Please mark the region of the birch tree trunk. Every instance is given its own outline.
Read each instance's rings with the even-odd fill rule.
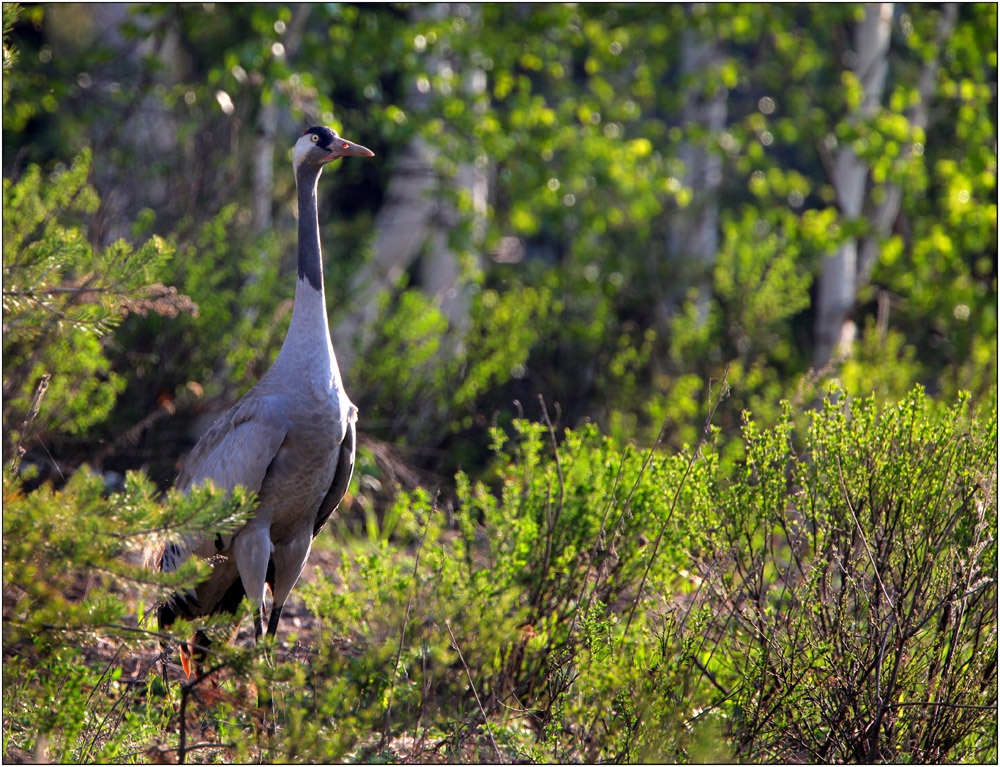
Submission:
[[[356,353],[362,353],[371,340],[370,326],[377,316],[380,293],[394,291],[401,277],[423,256],[416,283],[437,301],[451,328],[460,330],[465,325],[469,309],[468,302],[459,285],[460,269],[458,257],[448,243],[448,231],[458,222],[458,212],[440,191],[442,182],[466,189],[471,196],[477,220],[485,219],[487,195],[487,175],[472,163],[460,163],[455,178],[445,182],[439,178],[435,166],[439,151],[417,136],[410,143],[397,161],[385,198],[374,223],[376,233],[374,259],[354,275],[349,285],[354,307],[332,331],[341,367],[349,371]],[[458,73],[456,78],[469,93],[485,90],[486,79],[481,69]],[[414,8],[416,17],[441,19],[455,11],[451,4],[438,3]],[[419,87],[413,87],[408,100],[410,109],[416,111],[426,108],[428,100]],[[449,61],[438,57],[430,62],[430,67],[441,73],[452,66]],[[474,231],[482,232],[481,220]]]
[[[257,234],[270,230],[273,224],[272,208],[273,194],[274,148],[280,113],[278,101],[273,97],[267,104],[262,105],[258,117],[257,128],[258,132],[255,142],[252,173],[253,225],[254,230]],[[284,48],[285,56],[289,63],[293,62],[298,50],[311,8],[309,3],[294,4],[291,18],[281,42]]]
[[[838,346],[840,355],[848,355],[856,330],[848,316],[854,305],[858,284],[858,242],[856,238],[847,238],[835,253],[825,258],[818,286],[815,334],[814,369],[821,369],[831,361]],[[888,55],[893,7],[892,3],[865,4],[865,17],[856,29],[853,69],[863,89],[863,99],[857,111],[847,119],[853,123],[872,118],[880,107],[888,66]],[[848,144],[838,149],[833,170],[833,185],[842,215],[848,221],[861,217],[866,191],[868,168]]]
[[[906,114],[911,126],[927,129],[929,105],[934,95],[941,54],[945,43],[951,36],[957,19],[958,3],[950,3],[943,6],[941,19],[936,36],[937,54],[924,63],[917,86],[918,100]],[[902,190],[898,184],[888,184],[885,189],[886,195],[882,204],[878,206],[873,217],[874,232],[864,241],[859,260],[859,285],[867,284],[879,252],[879,241],[889,235],[898,216],[902,198]],[[906,147],[902,154],[903,160],[913,152],[912,143]]]
[[[722,158],[698,143],[687,141],[677,150],[685,168],[684,184],[692,191],[691,203],[675,217],[667,236],[667,251],[671,258],[683,260],[693,279],[680,281],[697,287],[697,316],[702,323],[707,317],[711,296],[712,273],[719,245],[719,210],[718,193],[722,178]],[[727,116],[727,92],[720,86],[706,95],[704,80],[697,77],[698,73],[713,70],[719,63],[722,55],[714,42],[705,39],[689,26],[682,31],[681,54],[681,76],[688,81],[681,117],[683,125],[701,125],[713,136],[724,129]],[[657,321],[661,331],[666,331],[675,303],[684,299],[665,290],[657,306]]]

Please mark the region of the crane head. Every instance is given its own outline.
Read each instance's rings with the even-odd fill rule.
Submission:
[[[325,126],[313,126],[304,131],[294,146],[293,165],[296,170],[304,163],[316,166],[322,166],[341,157],[350,156],[370,157],[375,155],[371,150],[340,137],[336,131]]]

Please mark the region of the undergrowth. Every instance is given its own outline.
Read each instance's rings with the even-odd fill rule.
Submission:
[[[744,413],[744,461],[732,466],[719,461],[718,434],[707,424],[700,444],[676,453],[618,445],[591,426],[558,434],[549,422],[517,421],[509,433],[493,429],[494,469],[479,482],[459,473],[451,497],[433,497],[423,488],[403,494],[359,537],[340,522],[337,566],[298,588],[310,614],[306,632],[272,647],[225,646],[227,630],[219,620],[217,644],[199,678],[163,683],[154,661],[191,627],[159,637],[144,627],[142,610],[176,583],[127,563],[130,542],[192,524],[231,526],[246,503],[198,496],[158,506],[138,474],[118,493],[107,493],[100,478],[81,471],[62,489],[24,493],[14,472],[4,474],[4,755],[9,759],[246,761],[689,761],[989,761],[996,756],[996,417],[975,412],[965,398],[946,408],[916,390],[899,403],[883,406],[833,390],[799,435],[790,405],[776,428],[761,429]],[[270,701],[259,708],[253,685]],[[195,566],[175,579],[197,578]]]

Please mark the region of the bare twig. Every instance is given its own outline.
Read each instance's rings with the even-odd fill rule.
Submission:
[[[116,624],[88,625],[58,625],[46,623],[36,624],[38,628],[52,631],[75,632],[73,631],[90,632],[102,629],[110,629],[143,634],[150,637],[173,641],[177,638],[170,634],[134,627]],[[15,625],[25,626],[29,623],[4,616],[3,622]]]
[[[622,642],[628,633],[638,605],[641,600],[647,578],[653,563],[657,555],[659,546],[676,509],[680,495],[695,461],[700,454],[701,447],[707,439],[714,415],[720,402],[728,393],[728,387],[727,378],[731,365],[727,366],[720,381],[719,395],[714,404],[711,403],[711,379],[709,383],[709,395],[710,411],[704,425],[701,437],[693,450],[683,475],[675,491],[671,506],[666,518],[661,526],[654,544],[629,614],[629,617],[622,635]]]
[[[629,511],[632,498],[642,479],[656,449],[662,441],[669,421],[669,416],[663,422],[655,440],[648,450],[639,472],[623,504],[610,537],[605,548],[593,587],[587,601],[585,612],[589,612],[591,602],[597,591],[605,570],[605,565],[619,535],[622,524]]]
[[[931,706],[958,709],[981,710],[998,710],[998,705],[984,705],[962,704],[940,701],[915,701],[911,702],[900,702],[887,704],[886,708],[893,708],[917,706]]]
[[[390,722],[395,684],[405,636],[406,628],[408,624],[413,599],[418,587],[418,580],[417,576],[421,552],[426,536],[430,520],[437,510],[437,495],[432,505],[432,509],[425,522],[423,533],[416,552],[413,570],[413,589],[408,598],[404,618],[400,630],[400,634],[388,698],[383,734],[379,744],[379,751],[384,750],[390,735]]]
[[[724,698],[728,698],[732,693],[725,688],[716,678],[714,674],[696,657],[692,657],[693,663],[710,682],[715,687],[723,694]]]
[[[109,292],[110,288],[106,286],[96,286],[90,287],[85,286],[81,287],[69,287],[38,289],[8,290],[4,290],[2,295],[16,297],[33,297],[45,295],[74,294]]]
[[[757,576],[758,568],[762,569],[764,558],[762,553],[759,558],[752,563],[748,573],[741,583],[735,595],[730,599],[732,606],[729,612],[709,655],[704,664],[698,660],[709,638],[708,632],[703,632],[701,643],[696,652],[691,654],[691,658],[704,677],[709,674],[708,666],[712,661],[714,655],[727,631],[730,623],[735,618],[737,623],[742,625],[742,620],[737,613],[739,603],[748,587],[749,578]],[[721,599],[722,595],[716,592],[708,578],[704,578],[702,585],[708,583],[708,589]],[[687,707],[689,707],[696,691],[693,687],[687,699]],[[690,607],[679,627],[678,633],[682,630],[690,613]],[[715,680],[709,677],[710,681],[717,687],[719,687]],[[725,693],[724,701],[731,693]],[[733,692],[738,691],[740,687],[736,687]]]
[[[130,704],[138,689],[137,685],[143,682],[150,669],[160,660],[158,656],[143,665],[141,669],[136,674],[137,679],[119,679],[120,683],[126,686],[126,690],[118,698],[96,728],[89,743],[82,753],[81,762],[86,762],[89,755],[104,731],[105,725],[118,708],[118,719],[112,728],[117,729],[128,712],[130,706],[122,704]],[[109,669],[125,646],[123,643],[107,668]],[[100,685],[99,681],[90,697],[96,692]],[[107,669],[102,677],[107,675]]]
[[[494,738],[486,713],[484,709],[472,678],[471,673],[465,661],[458,643],[450,626],[450,622],[446,620],[445,623],[461,662],[466,672],[472,690],[484,720],[485,726],[499,763],[503,764],[504,760]]]
[[[51,379],[51,374],[44,374],[37,383],[31,406],[22,424],[15,449],[12,465],[12,469],[15,474],[20,473],[20,463],[25,451],[23,446],[23,442],[25,435],[30,427],[31,422],[38,416],[41,400],[45,393]]]
[[[536,600],[544,587],[544,582],[547,577],[550,561],[552,542],[554,534],[563,510],[565,490],[564,481],[556,436],[553,425],[547,411],[543,396],[539,393],[538,398],[541,408],[544,423],[547,427],[552,445],[559,488],[559,496],[554,517],[553,519],[547,512],[546,517],[547,527],[546,544],[541,574],[538,580],[537,591],[535,595]]]
[[[887,603],[892,610],[894,615],[896,615],[896,608],[885,587],[879,573],[867,539],[853,508],[843,475],[842,468],[839,456],[836,457],[840,484],[848,509],[856,526],[865,547],[866,552],[872,565],[875,578]]]
[[[870,735],[869,759],[877,761],[879,757],[878,746],[878,731],[884,713],[886,709],[886,704],[881,693],[881,675],[884,659],[886,642],[893,627],[897,626],[899,617],[896,608],[883,583],[866,536],[852,505],[849,492],[844,479],[840,457],[836,456],[839,480],[846,504],[860,536],[873,569],[874,576],[878,584],[884,599],[891,610],[892,622],[883,634],[875,667],[876,675],[876,713],[869,725]],[[890,684],[890,690],[894,684],[899,665],[899,657],[897,657]]]

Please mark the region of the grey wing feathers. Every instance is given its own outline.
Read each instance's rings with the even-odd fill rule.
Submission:
[[[266,472],[285,438],[286,428],[274,411],[270,398],[247,396],[222,416],[199,441],[189,455],[175,485],[183,493],[210,478],[217,488],[228,490],[240,484],[255,493],[260,491]],[[215,536],[200,538],[189,538],[168,548],[161,563],[163,570],[174,570],[192,551],[205,558],[216,553]]]
[[[259,491],[268,468],[285,437],[287,430],[282,418],[275,413],[272,398],[248,396],[224,414],[194,447],[175,485],[184,493],[193,485],[210,478],[218,488],[230,489],[241,484],[254,492]]]
[[[346,493],[354,468],[356,449],[356,424],[352,418],[348,422],[344,439],[339,447],[339,453],[337,465],[332,483],[318,510],[313,533],[314,538],[318,535],[329,518],[339,505]]]

